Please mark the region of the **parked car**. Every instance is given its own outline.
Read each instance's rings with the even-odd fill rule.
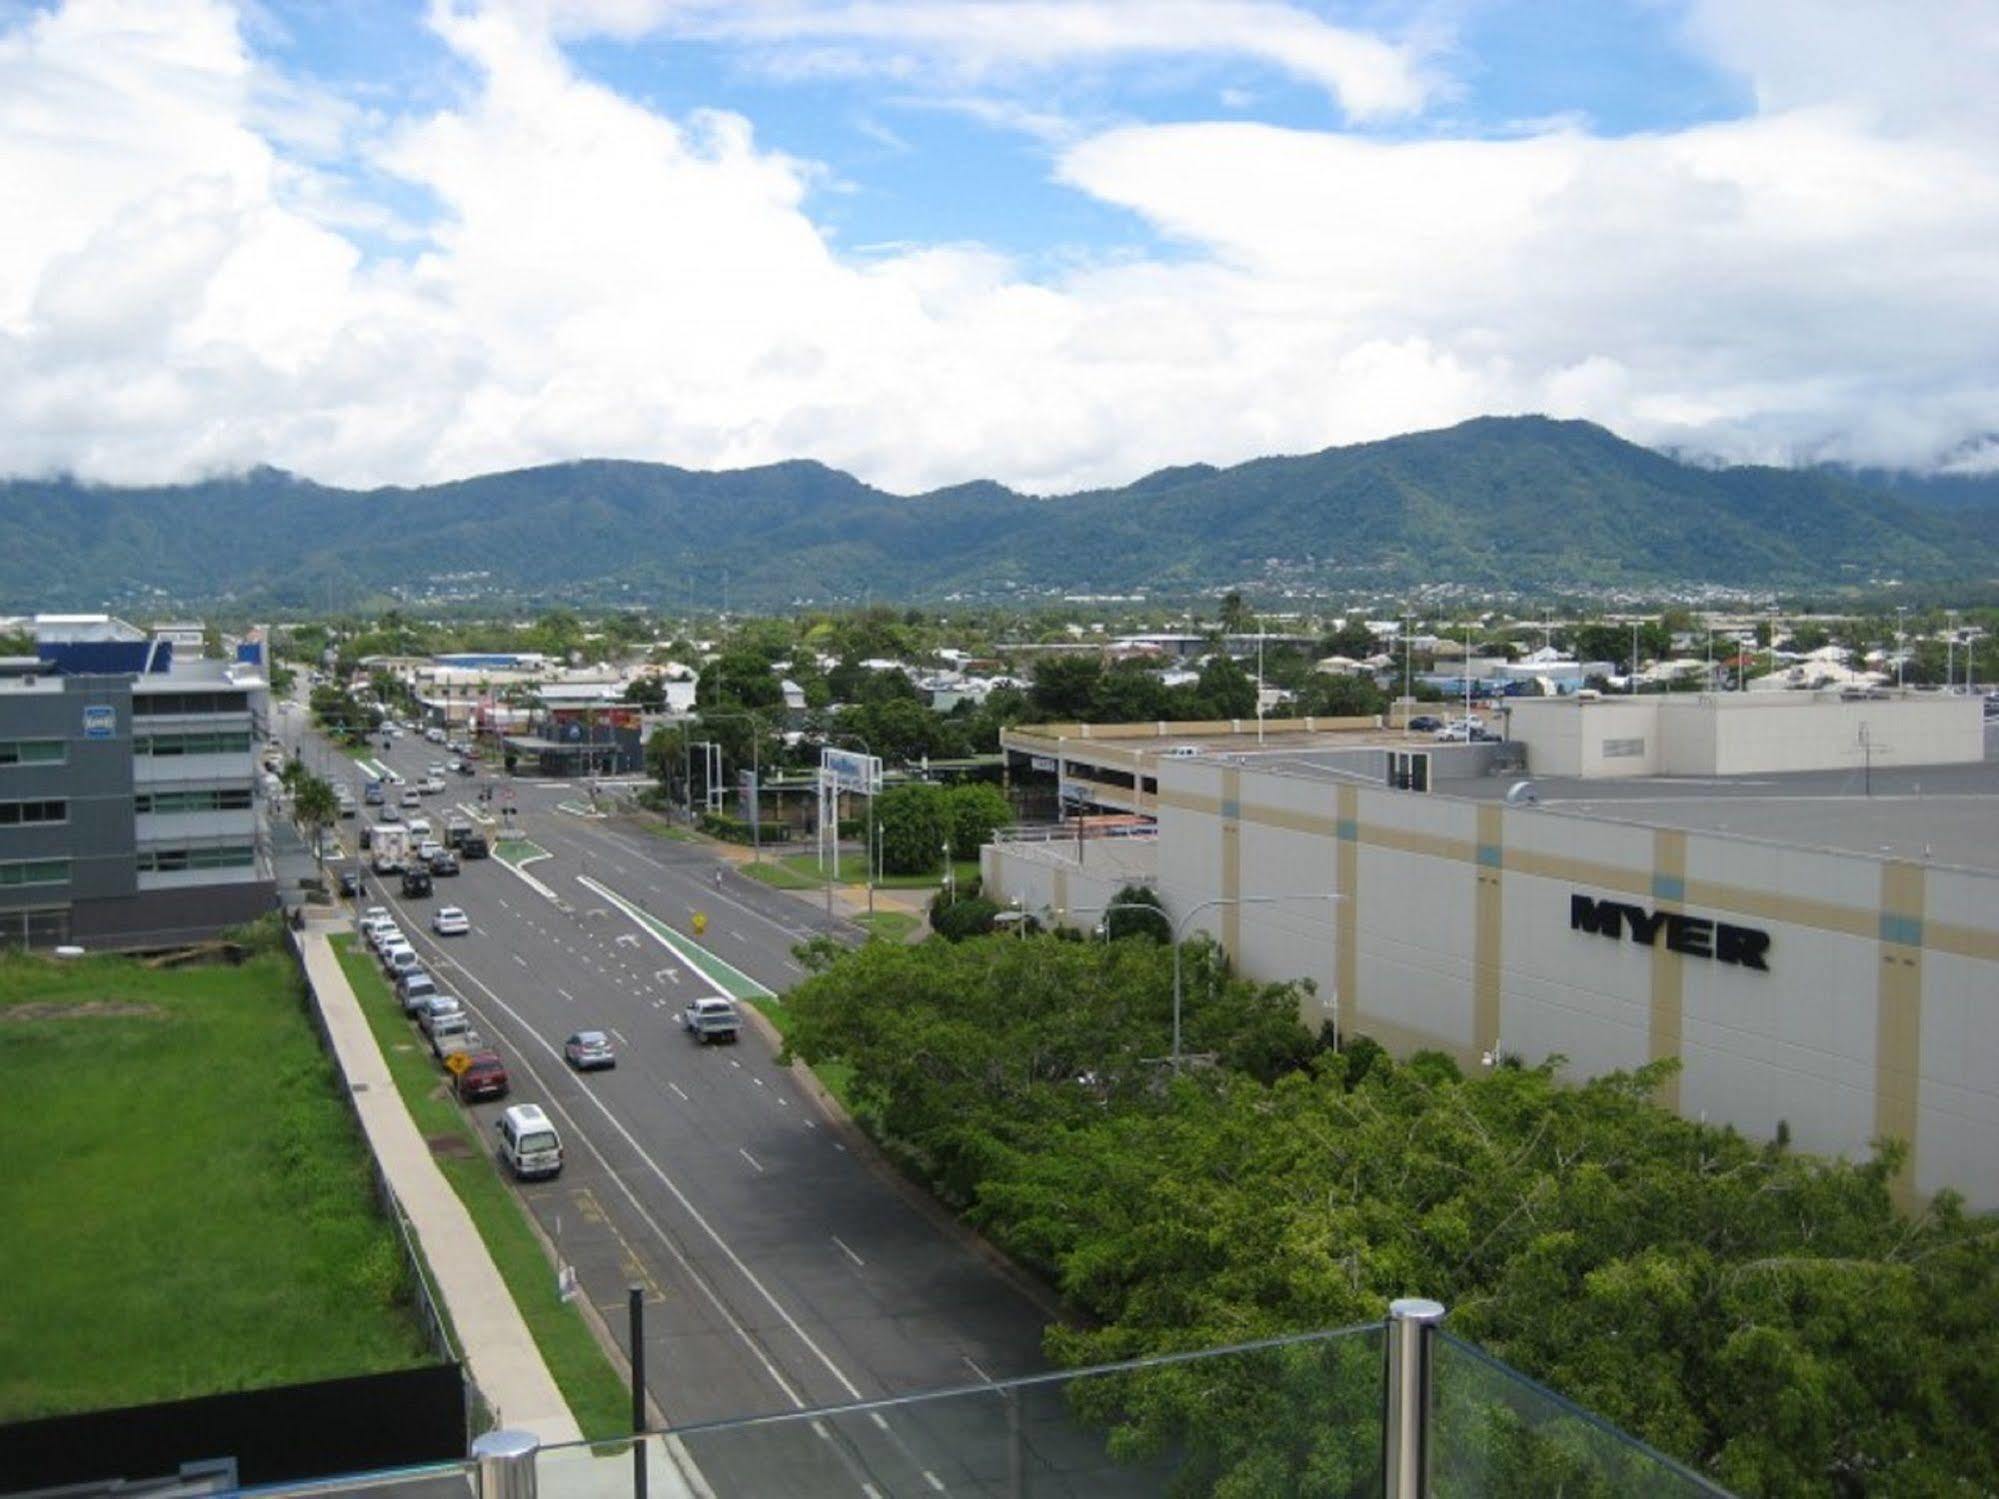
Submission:
[[[415,1010],[415,1015],[420,1028],[427,1035],[431,1034],[439,1021],[448,1016],[464,1015],[462,1003],[454,996],[440,992]]]
[[[467,1050],[473,1046],[470,1017],[461,1010],[432,1015],[427,1028],[433,1054],[440,1062],[453,1050]]]
[[[440,935],[463,935],[469,933],[471,924],[467,915],[463,910],[454,906],[440,906],[434,914],[431,923],[434,931]]]
[[[360,898],[365,896],[365,883],[361,872],[357,869],[348,868],[341,871],[339,878],[339,887],[341,895],[346,898]]]
[[[407,972],[400,976],[396,985],[398,997],[406,1015],[414,1015],[417,1008],[443,992],[428,972],[419,968]]]
[[[564,1054],[568,1063],[578,1071],[613,1068],[617,1065],[610,1038],[605,1032],[597,1030],[585,1030],[572,1033],[564,1043]]]
[[[455,1088],[461,1101],[506,1097],[510,1089],[510,1080],[503,1061],[497,1052],[488,1049],[469,1053],[467,1065],[456,1075]]]
[[[398,976],[405,971],[420,966],[420,958],[413,948],[406,944],[399,947],[390,948],[385,955],[385,967],[390,974]]]

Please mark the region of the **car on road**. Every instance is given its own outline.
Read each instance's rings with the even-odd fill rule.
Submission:
[[[387,948],[404,942],[404,936],[394,918],[385,917],[372,925],[368,930],[368,939],[371,947],[378,956]]]
[[[471,1017],[461,1010],[432,1015],[427,1027],[432,1053],[441,1063],[452,1051],[476,1049],[484,1046],[484,1041],[471,1030]]]
[[[1418,715],[1408,720],[1407,729],[1412,732],[1434,732],[1444,727],[1443,720],[1433,715]]]
[[[427,837],[420,840],[416,852],[417,859],[426,866],[430,865],[438,855],[444,852],[444,847],[433,839]]]
[[[440,906],[434,914],[431,925],[438,935],[464,935],[469,933],[471,924],[467,915],[463,910],[454,906]]]
[[[433,892],[433,880],[429,869],[421,864],[413,864],[403,870],[401,878],[401,891],[406,898],[417,899],[429,897]]]
[[[562,1149],[558,1133],[542,1109],[535,1105],[517,1105],[506,1108],[496,1126],[500,1139],[500,1155],[515,1175],[522,1179],[558,1175],[562,1166]]]
[[[424,737],[429,743],[442,744],[446,741],[447,735],[443,729],[434,726],[425,730]]]
[[[417,783],[417,791],[423,795],[435,795],[443,793],[445,789],[445,783],[441,775],[433,774],[425,777]]]
[[[462,842],[459,852],[464,859],[483,859],[490,856],[490,845],[485,833],[475,830],[467,835]]]
[[[463,1015],[462,1003],[454,996],[440,992],[415,1010],[415,1016],[421,1030],[427,1035],[431,1034],[439,1021],[448,1016]]]
[[[399,797],[400,805],[406,808],[415,808],[421,806],[421,793],[417,787],[405,786]]]
[[[583,1030],[571,1034],[564,1043],[565,1060],[578,1071],[615,1068],[616,1058],[610,1037],[604,1032],[597,1030]]]
[[[442,762],[430,762],[426,767],[426,775],[441,778],[445,772],[446,768]]]
[[[420,843],[433,837],[433,829],[429,819],[422,817],[410,819],[408,826],[409,837]]]
[[[387,824],[399,824],[402,820],[401,811],[393,804],[383,806],[378,813],[378,821]]]
[[[469,777],[477,775],[476,768],[467,760],[461,759],[454,762],[451,768],[459,775]]]
[[[510,1089],[510,1081],[503,1060],[497,1052],[487,1049],[469,1053],[466,1066],[456,1075],[454,1087],[462,1102],[505,1097]]]
[[[403,972],[420,966],[420,958],[412,946],[406,945],[388,948],[384,955],[384,966],[389,974],[399,977]]]
[[[418,1007],[443,992],[429,973],[419,968],[405,973],[399,977],[396,986],[397,994],[406,1015],[414,1015]]]
[[[459,855],[447,847],[434,854],[429,861],[431,873],[436,876],[455,876],[460,873]]]
[[[692,1038],[703,1045],[721,1042],[734,1043],[740,1038],[741,1016],[732,1000],[719,996],[707,996],[690,1000],[681,1012],[679,1022]]]
[[[345,898],[358,898],[365,895],[365,882],[359,869],[342,869],[339,878],[339,887],[341,895]]]

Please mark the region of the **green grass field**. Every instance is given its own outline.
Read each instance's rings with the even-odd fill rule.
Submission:
[[[407,1262],[395,1230],[378,1208],[363,1144],[304,1008],[290,960],[269,954],[243,964],[152,971],[110,956],[63,963],[18,954],[0,957],[0,1092],[9,1106],[8,1159],[0,1186],[0,1421],[411,1367],[432,1357],[411,1302]]]
[[[740,871],[782,889],[816,889],[826,884],[825,875],[812,853],[785,856],[774,863],[767,858],[762,865],[747,864],[740,866]],[[941,860],[939,870],[913,875],[888,875],[876,881],[878,889],[935,889],[943,883]],[[838,883],[863,886],[867,880],[867,868],[861,854],[844,852],[839,860]],[[955,881],[962,887],[980,876],[980,863],[976,859],[955,861]],[[782,873],[758,874],[758,868]]]
[[[469,1117],[459,1108],[418,1031],[407,1021],[375,962],[347,938],[335,940],[336,949],[418,1130],[427,1140],[457,1142],[457,1148],[437,1152],[437,1164],[468,1210],[510,1290],[551,1373],[586,1437],[610,1437],[629,1430],[630,1406],[628,1387],[574,1307],[561,1301],[555,1291],[555,1271],[527,1219],[522,1206],[476,1138]]]

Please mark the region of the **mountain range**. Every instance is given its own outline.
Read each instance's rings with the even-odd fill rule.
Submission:
[[[1167,468],[1121,488],[1035,498],[986,481],[902,497],[810,460],[716,473],[627,461],[578,461],[415,488],[339,489],[270,469],[179,486],[114,488],[66,479],[0,481],[0,610],[87,608],[147,596],[271,609],[343,606],[389,594],[511,596],[526,602],[632,600],[749,607],[1059,591],[1180,593],[1236,584],[1403,587],[1434,581],[1513,589],[1708,584],[1743,587],[1857,585],[1884,579],[1986,579],[1999,567],[1999,484],[1951,484],[1829,468],[1699,467],[1627,442],[1590,423],[1523,417],[1476,419],[1448,429],[1225,467]]]

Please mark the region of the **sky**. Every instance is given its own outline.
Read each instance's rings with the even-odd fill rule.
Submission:
[[[0,0],[0,473],[157,484],[273,465],[332,484],[414,484],[588,456],[725,468],[811,457],[901,493],[990,478],[1039,494],[1124,483],[1164,466],[1311,451],[1494,414],[1547,412],[1710,461],[1999,469],[1999,0],[434,0]]]

